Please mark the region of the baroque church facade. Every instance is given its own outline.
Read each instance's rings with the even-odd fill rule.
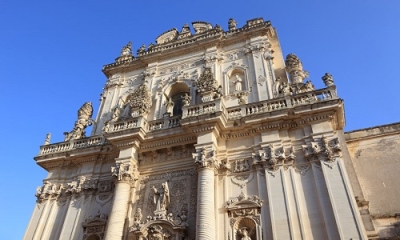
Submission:
[[[395,192],[376,200],[381,188],[367,181],[370,174],[380,174],[389,180],[397,170],[371,172],[361,167],[362,162],[375,163],[382,146],[386,146],[385,152],[394,155],[383,159],[388,165],[398,163],[396,145],[400,144],[400,123],[345,133],[344,101],[338,97],[333,77],[328,73],[321,77],[326,87],[316,90],[297,55],[290,54],[284,58],[275,30],[269,21],[258,18],[247,21],[242,28],[231,18],[228,23],[228,31],[206,22],[192,22],[192,29],[186,23],[180,31],[172,29],[160,35],[154,44],[140,47],[133,55],[131,42],[124,46],[116,62],[103,66],[103,72],[107,78],[97,116],[93,119],[93,108],[89,101],[78,110],[78,117],[72,130],[65,133],[65,142],[51,143],[49,134],[35,161],[49,173],[36,191],[37,203],[23,239],[72,239],[95,240],[103,239],[162,240],[206,239],[215,240],[310,239],[371,239],[396,236],[399,232],[397,214],[400,210],[399,203],[394,203],[400,191],[396,184],[387,182]],[[92,133],[86,137],[85,128],[92,124]],[[391,202],[390,210],[385,201]]]

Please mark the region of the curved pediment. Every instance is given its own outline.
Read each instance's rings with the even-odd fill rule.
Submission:
[[[178,29],[177,31],[176,27],[165,32],[155,39],[157,44],[162,44],[167,43],[176,39],[178,35]]]
[[[204,32],[208,30],[212,29],[212,25],[210,23],[202,21],[194,21],[196,22],[192,22],[192,25],[196,33],[196,34]]]
[[[238,197],[234,197],[229,199],[226,203],[226,208],[228,211],[231,210],[239,209],[254,208],[260,208],[262,204],[263,201],[257,196],[253,195],[254,196],[247,196],[243,193],[241,193]]]

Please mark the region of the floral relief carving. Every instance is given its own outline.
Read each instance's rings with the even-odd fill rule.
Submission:
[[[150,92],[147,86],[147,81],[144,81],[140,86],[132,91],[128,96],[126,100],[127,104],[129,104],[129,106],[132,112],[131,115],[135,117],[135,116],[139,116],[148,113],[152,105],[151,96]]]

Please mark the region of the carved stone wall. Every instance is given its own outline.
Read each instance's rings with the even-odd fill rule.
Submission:
[[[146,224],[146,221],[152,220],[154,216],[154,212],[156,209],[156,205],[154,201],[154,193],[151,186],[158,186],[165,182],[168,182],[170,197],[170,202],[167,207],[167,214],[171,213],[174,219],[178,218],[181,214],[182,207],[187,207],[188,238],[194,239],[196,212],[197,184],[197,173],[195,169],[186,169],[188,170],[183,170],[164,173],[163,174],[151,175],[141,177],[138,192],[138,199],[135,208],[138,209],[138,208],[142,209],[142,213],[143,217],[142,221]]]

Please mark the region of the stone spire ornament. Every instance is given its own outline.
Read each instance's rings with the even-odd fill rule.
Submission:
[[[286,70],[289,75],[291,83],[303,83],[303,80],[308,77],[308,72],[304,70],[303,69],[302,63],[298,57],[294,54],[288,54],[285,61],[286,66]]]
[[[68,141],[76,139],[78,139],[86,137],[85,132],[85,128],[88,126],[92,125],[92,121],[91,119],[93,112],[93,108],[91,102],[86,102],[78,111],[78,118],[72,131],[70,132],[64,132],[65,137],[64,141]]]
[[[45,140],[44,145],[49,145],[50,143],[51,137],[51,133],[47,133],[49,134],[46,134],[46,136]]]
[[[228,22],[228,27],[229,31],[235,30],[237,25],[237,22],[232,18],[230,18]]]
[[[122,47],[122,49],[119,57],[117,59],[116,57],[116,62],[122,62],[127,60],[131,60],[133,58],[132,49],[132,42],[128,42],[128,44]]]

